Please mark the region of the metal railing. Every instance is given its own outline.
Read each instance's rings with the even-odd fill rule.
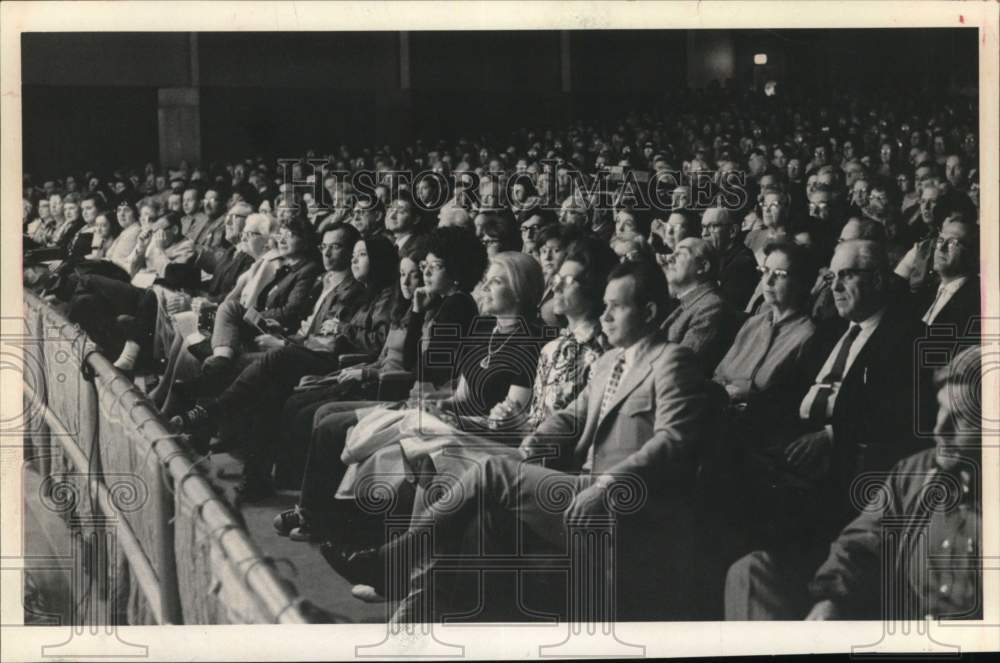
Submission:
[[[229,593],[272,623],[309,623],[300,598],[292,584],[278,575],[270,561],[253,542],[238,517],[199,471],[186,446],[164,426],[159,416],[136,386],[95,349],[83,352],[80,369],[90,377],[95,399],[107,398],[125,415],[119,418],[134,436],[128,443],[145,445],[155,456],[162,470],[150,489],[150,498],[156,502],[158,518],[152,527],[155,550],[144,550],[142,542],[110,494],[99,467],[94,467],[77,434],[70,430],[49,405],[50,386],[46,385],[42,399],[25,383],[25,396],[32,399],[66,456],[79,471],[88,473],[87,480],[98,507],[104,515],[113,516],[121,547],[141,592],[150,605],[153,617],[160,624],[183,623],[174,544],[174,526],[172,492],[194,506],[195,515],[223,554],[213,559],[212,564],[225,564],[229,568],[212,568],[217,577],[237,581]],[[25,306],[28,311],[41,317],[49,340],[74,345],[85,333],[32,293],[25,293]],[[44,341],[38,351],[42,362],[50,362]],[[103,411],[98,407],[95,425],[100,427]]]

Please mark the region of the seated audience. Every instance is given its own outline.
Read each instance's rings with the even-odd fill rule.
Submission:
[[[624,537],[641,537],[646,543],[627,550],[655,552],[656,563],[643,568],[646,587],[657,587],[658,614],[680,614],[689,609],[691,595],[685,583],[693,579],[690,537],[694,526],[693,513],[684,499],[695,479],[700,447],[710,423],[706,382],[690,350],[662,341],[657,329],[667,300],[663,272],[648,263],[626,263],[615,268],[605,292],[605,310],[601,322],[613,349],[592,364],[590,383],[569,406],[548,416],[520,445],[524,457],[551,456],[550,449],[561,450],[556,465],[581,474],[567,474],[507,455],[487,456],[482,462],[470,465],[426,512],[435,533],[435,554],[402,556],[418,533],[413,529],[377,550],[330,544],[322,549],[333,568],[353,582],[372,585],[381,595],[403,599],[392,616],[392,622],[428,621],[447,611],[443,581],[430,581],[438,555],[458,552],[463,532],[480,508],[496,515],[485,535],[511,540],[516,527],[525,528],[548,545],[559,550],[567,545],[567,525],[583,525],[608,514],[606,497],[618,484],[644,480],[647,492],[645,506],[618,529]],[[571,496],[565,511],[542,506],[540,489],[554,481]],[[651,535],[670,532],[670,536],[660,536],[652,546]]]
[[[318,370],[331,371],[336,368],[338,356],[346,352],[371,353],[380,349],[387,335],[389,310],[396,270],[396,255],[389,241],[380,237],[362,240],[352,227],[354,243],[350,274],[337,278],[324,278],[323,289],[312,315],[303,324],[300,334],[287,337],[266,334],[257,341],[264,352],[250,363],[220,395],[171,420],[172,424],[184,430],[213,425],[224,419],[250,417],[270,429],[276,423],[281,406],[302,377]],[[271,487],[267,448],[274,438],[255,427],[252,439],[245,442],[247,456],[241,495],[248,500],[268,494]],[[334,251],[346,253],[347,247],[324,247],[324,260],[331,275],[342,258],[340,254],[327,258]],[[358,293],[341,305],[337,290],[344,278],[349,278]],[[324,233],[324,244],[339,244],[343,228]]]
[[[125,376],[132,377],[194,452],[229,449],[245,464],[239,499],[256,500],[277,487],[302,488],[295,507],[274,517],[278,534],[316,542],[329,563],[369,599],[400,599],[393,621],[429,620],[472,602],[467,586],[440,574],[428,547],[411,548],[433,523],[438,554],[562,551],[572,535],[613,515],[618,546],[615,569],[586,552],[589,577],[602,581],[617,571],[617,617],[677,619],[833,619],[977,616],[979,571],[916,577],[914,551],[897,550],[894,565],[878,565],[892,521],[966,562],[978,559],[979,494],[975,468],[979,429],[956,414],[957,395],[969,399],[982,351],[962,351],[938,377],[937,405],[913,352],[927,341],[974,346],[980,334],[979,183],[976,101],[944,90],[931,102],[900,104],[901,95],[875,99],[848,89],[821,103],[785,93],[764,100],[725,87],[701,91],[668,90],[664,102],[678,117],[643,111],[517,132],[387,146],[312,146],[293,164],[252,157],[210,163],[22,176],[23,283],[78,324]],[[365,486],[378,483],[393,492],[392,516],[409,517],[410,531],[384,545],[384,519],[364,514]],[[851,485],[874,475],[890,501],[850,502]],[[950,508],[921,512],[921,495],[943,481]],[[874,590],[887,582],[908,600],[882,607]],[[641,494],[646,502],[621,514],[623,494]],[[936,419],[937,451],[920,451]],[[562,597],[541,580],[538,593]]]
[[[920,447],[912,437],[914,403],[921,395],[913,378],[912,349],[917,334],[904,306],[892,305],[888,297],[889,270],[883,247],[871,240],[851,240],[838,244],[826,278],[831,284],[838,313],[842,321],[825,326],[817,335],[816,352],[804,371],[816,376],[799,405],[799,422],[785,430],[774,429],[765,445],[748,456],[748,486],[743,504],[750,539],[755,551],[737,561],[729,570],[726,589],[726,617],[734,619],[754,618],[759,603],[769,604],[785,587],[804,586],[832,537],[853,516],[849,488],[855,477],[866,471],[885,471],[896,461]]]
[[[310,326],[320,327],[325,321],[321,315],[319,320],[313,315],[303,322],[316,300],[316,287],[329,288],[336,299],[353,297],[354,283],[348,272],[349,256],[359,233],[351,226],[342,226],[323,234],[322,264],[318,258],[314,232],[308,222],[296,219],[271,236],[277,238],[276,254],[261,266],[256,279],[246,282],[242,291],[236,296],[228,296],[216,313],[211,339],[211,354],[205,361],[205,368],[214,372],[228,371],[243,348],[266,349],[258,343],[266,336],[308,332]],[[324,267],[328,270],[321,287],[316,282]]]

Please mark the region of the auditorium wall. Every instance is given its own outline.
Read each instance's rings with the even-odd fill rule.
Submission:
[[[717,31],[572,31],[565,37],[556,31],[489,32],[349,33],[210,33],[28,34],[22,39],[25,170],[41,173],[54,162],[60,169],[107,168],[124,163],[133,167],[158,158],[157,91],[164,88],[197,89],[201,134],[196,149],[205,162],[245,155],[296,156],[311,147],[323,152],[339,144],[393,144],[417,135],[427,139],[490,134],[503,135],[515,127],[563,125],[574,117],[617,118],[634,109],[664,109],[664,96],[677,88],[728,78],[743,86],[766,74],[790,85],[820,90],[867,80],[897,82],[922,78],[945,82],[960,72],[974,80],[975,30],[842,30]],[[767,72],[754,68],[753,54],[768,53]]]

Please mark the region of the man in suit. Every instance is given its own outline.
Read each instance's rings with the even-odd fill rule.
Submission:
[[[710,244],[703,239],[687,238],[678,243],[674,252],[669,255],[665,269],[666,278],[672,295],[678,302],[677,306],[663,322],[661,328],[665,332],[668,341],[691,348],[701,363],[706,375],[710,375],[731,344],[738,326],[737,314],[721,295],[715,281],[718,268],[718,256]]]
[[[391,202],[385,216],[385,229],[389,234],[400,255],[409,254],[423,239],[422,230],[419,226],[419,220],[418,211],[411,197],[404,192],[400,192],[399,196]]]
[[[913,436],[914,401],[919,397],[913,378],[914,343],[918,333],[905,306],[891,306],[887,296],[890,275],[883,245],[869,240],[851,240],[838,244],[827,274],[839,318],[819,332],[818,351],[803,373],[813,377],[800,404],[798,423],[788,431],[775,431],[773,446],[755,451],[747,462],[748,487],[744,494],[751,545],[758,549],[736,562],[729,570],[726,589],[726,619],[798,619],[808,608],[804,591],[810,575],[820,562],[830,541],[857,510],[851,501],[850,483],[862,472],[886,471],[899,459],[920,449]]]
[[[54,230],[51,241],[52,245],[56,246],[67,256],[74,237],[85,224],[80,213],[80,198],[78,194],[70,193],[62,201],[61,206],[63,217],[59,226]]]
[[[193,187],[189,187],[184,192],[182,198],[182,208],[184,216],[182,218],[182,232],[185,237],[192,237],[192,228],[197,229],[203,228],[210,220],[205,212],[198,210],[201,205],[200,193],[198,189]]]
[[[549,416],[520,444],[520,454],[490,454],[460,470],[438,468],[439,476],[453,482],[441,499],[428,507],[425,515],[433,524],[435,540],[454,553],[468,525],[481,515],[491,522],[490,537],[511,541],[517,527],[552,547],[566,549],[570,528],[596,525],[621,506],[615,496],[630,493],[640,508],[622,521],[618,530],[627,542],[644,536],[642,545],[626,546],[620,537],[617,548],[656,555],[656,563],[642,569],[644,586],[655,589],[661,609],[676,617],[689,607],[692,554],[691,536],[696,528],[691,502],[700,453],[710,427],[709,387],[691,350],[665,341],[657,328],[666,300],[664,277],[655,264],[623,263],[611,273],[605,293],[602,327],[613,349],[593,364],[589,385],[571,405]],[[434,559],[407,559],[401,576],[394,573],[390,579],[411,578],[409,585],[385,586],[385,561],[413,544],[413,529],[407,535],[380,549],[361,550],[327,543],[322,550],[329,563],[351,581],[368,584],[389,595],[406,595],[392,619],[401,622],[434,618],[424,611],[428,593],[443,588],[430,586]],[[534,461],[546,458],[553,460],[549,468]]]
[[[974,220],[955,215],[945,221],[937,239],[933,260],[934,269],[940,277],[938,288],[922,300],[920,309],[921,321],[929,327],[938,328],[952,327],[957,336],[974,332],[970,325],[981,315],[980,288],[978,273],[979,259],[979,229]]]
[[[705,211],[702,218],[702,238],[711,245],[720,259],[718,277],[720,293],[733,309],[740,310],[745,308],[760,278],[757,268],[757,261],[750,249],[739,240],[740,226],[737,220],[730,211],[724,208],[710,208]]]
[[[208,189],[205,194],[203,202],[204,210],[203,216],[195,218],[188,228],[187,236],[197,248],[218,248],[224,240],[224,223],[227,215],[221,204],[219,191],[212,189]],[[247,204],[248,214],[253,211],[252,205]]]
[[[356,201],[349,221],[361,234],[363,238],[368,238],[376,235],[385,233],[385,206],[378,200],[360,196]],[[388,239],[394,240],[393,234],[387,234]]]

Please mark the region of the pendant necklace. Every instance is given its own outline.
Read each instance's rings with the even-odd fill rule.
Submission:
[[[497,325],[492,332],[489,340],[487,356],[479,363],[481,368],[488,369],[490,365],[493,355],[502,349],[514,334],[514,331],[505,339],[495,351],[492,349],[492,345],[495,334],[499,328]]]

